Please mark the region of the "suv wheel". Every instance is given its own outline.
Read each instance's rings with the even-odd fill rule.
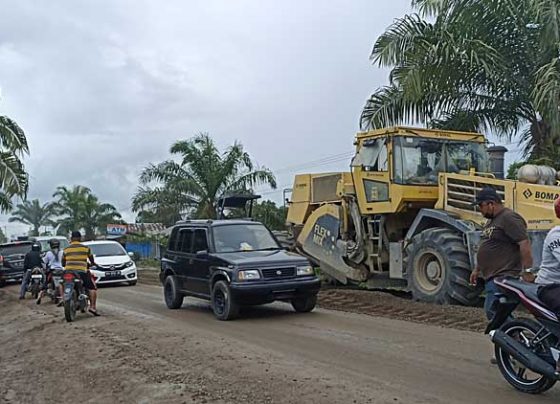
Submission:
[[[291,303],[295,311],[300,313],[304,313],[311,312],[315,308],[317,300],[317,295],[308,296],[299,298],[294,298]]]
[[[178,288],[177,281],[175,276],[166,276],[164,284],[164,297],[166,305],[170,309],[178,309],[182,306],[184,297],[185,296],[178,292]]]
[[[211,302],[213,311],[215,315],[219,320],[226,321],[235,318],[238,314],[239,310],[239,306],[233,301],[230,290],[228,284],[224,281],[221,280],[216,282],[213,288],[212,293],[212,297]]]

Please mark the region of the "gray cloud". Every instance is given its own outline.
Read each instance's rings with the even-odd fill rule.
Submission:
[[[13,1],[3,6],[3,22],[0,26],[0,112],[16,119],[27,132],[32,153],[26,164],[32,176],[30,196],[48,200],[57,185],[83,184],[92,188],[99,196],[126,211],[137,185],[137,175],[144,165],[166,158],[169,145],[177,139],[189,137],[200,131],[209,131],[223,147],[239,139],[260,164],[279,169],[351,150],[361,108],[371,90],[387,82],[386,72],[371,66],[368,57],[374,40],[394,19],[409,11],[410,0],[380,1],[225,1],[69,1]],[[347,169],[348,161],[337,161],[311,169],[317,171]],[[294,172],[285,172],[278,177],[279,185],[290,185]],[[266,193],[269,198],[280,200],[281,193]]]

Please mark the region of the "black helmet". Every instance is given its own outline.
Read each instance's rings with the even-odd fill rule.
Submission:
[[[60,246],[60,240],[56,239],[51,239],[50,241],[49,239],[49,244],[51,248],[52,249],[61,247]]]
[[[38,243],[33,243],[32,247],[32,251],[39,251],[40,253],[41,249],[41,245]]]

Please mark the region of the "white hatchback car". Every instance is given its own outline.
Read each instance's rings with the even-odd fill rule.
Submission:
[[[115,241],[102,240],[104,241],[91,241],[82,243],[90,248],[94,257],[97,268],[91,271],[97,279],[95,284],[109,284],[125,282],[132,286],[137,283],[137,268],[131,257],[132,253],[128,254],[121,244]]]

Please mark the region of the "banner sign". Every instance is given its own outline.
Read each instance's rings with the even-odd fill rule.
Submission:
[[[107,235],[125,235],[127,232],[127,225],[117,224],[108,224],[107,227]]]

